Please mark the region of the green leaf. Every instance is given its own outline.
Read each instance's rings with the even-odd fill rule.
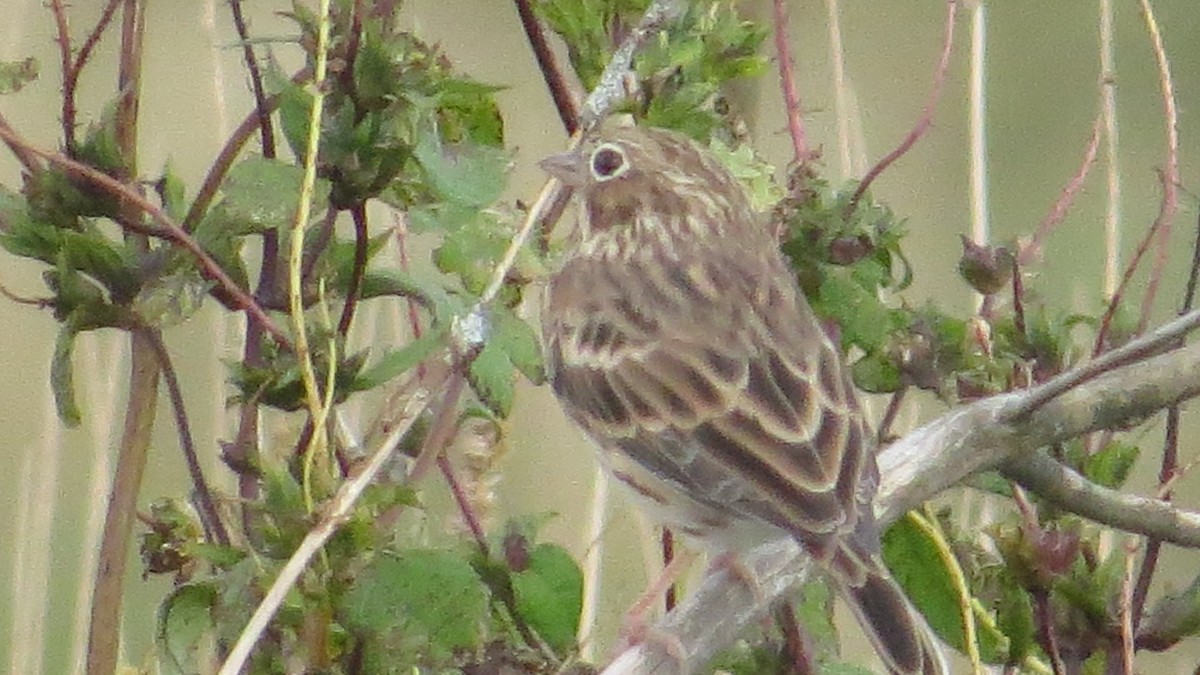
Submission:
[[[1120,488],[1126,481],[1140,454],[1140,447],[1117,441],[1113,441],[1099,451],[1085,458],[1082,467],[1082,473],[1090,480],[1104,487],[1112,489]]]
[[[297,157],[303,157],[307,146],[313,98],[304,85],[292,83],[277,72],[274,79],[279,91],[279,107],[280,127],[292,153]]]
[[[193,316],[199,311],[208,292],[213,286],[213,282],[206,281],[193,269],[183,268],[158,277],[142,289],[135,300],[134,311],[149,324],[159,327],[175,326],[181,324]]]
[[[886,530],[883,537],[883,557],[896,580],[939,636],[960,651],[964,649],[964,628],[960,612],[958,592],[950,581],[950,575],[935,543],[927,533],[916,525],[910,517],[903,517]]]
[[[0,245],[14,255],[37,259],[52,265],[56,259],[61,243],[60,230],[52,224],[35,221],[31,215],[25,199],[19,194],[0,185]]]
[[[38,78],[40,67],[38,60],[33,57],[28,57],[20,61],[0,61],[0,95],[11,94],[19,91],[27,84]]]
[[[251,157],[241,161],[230,170],[222,186],[223,199],[218,206],[225,222],[235,227],[243,234],[263,231],[292,224],[304,175],[303,167],[261,157]],[[329,183],[318,179],[311,212],[318,213],[324,210],[329,194]]]
[[[61,253],[66,256],[66,264],[71,268],[82,272],[100,281],[112,293],[114,302],[121,303],[129,300],[138,292],[139,282],[135,273],[136,263],[123,244],[114,243],[93,224],[87,223],[81,231],[66,230],[61,233]]]
[[[533,328],[509,308],[496,308],[491,311],[489,318],[491,322],[491,334],[488,340],[489,345],[495,345],[505,353],[511,363],[534,385],[544,383],[545,375],[539,338]]]
[[[81,414],[75,397],[72,358],[78,330],[71,320],[63,323],[59,330],[52,359],[50,373],[50,381],[59,418],[70,428],[76,428],[81,422]]]
[[[870,393],[890,393],[898,391],[902,385],[901,373],[895,362],[882,353],[871,353],[853,363],[851,370],[854,383],[861,389]]]
[[[217,603],[218,593],[214,585],[207,583],[197,583],[182,586],[174,590],[164,601],[159,610],[157,644],[160,657],[159,665],[163,672],[182,675],[195,673],[196,651],[202,639],[213,627],[212,612]]]
[[[518,612],[541,637],[560,654],[569,652],[574,646],[582,608],[583,576],[576,562],[566,550],[556,545],[542,542],[531,551],[527,568],[512,574],[512,585]]]
[[[162,175],[156,186],[165,211],[170,218],[177,222],[181,222],[186,216],[188,208],[186,197],[186,189],[183,181],[175,172],[172,162],[168,160],[164,164]]]
[[[434,315],[436,324],[449,325],[453,318],[465,314],[468,310],[468,306],[461,296],[449,292],[443,285],[442,280],[398,270],[367,271],[360,286],[363,299],[387,296],[395,296],[413,299]]]
[[[425,133],[419,140],[415,149],[415,154],[435,192],[448,202],[462,206],[480,208],[490,205],[500,197],[506,183],[510,158],[505,150],[489,146],[469,144],[443,145],[433,133]]]
[[[365,390],[380,386],[411,369],[423,360],[444,343],[444,334],[440,332],[430,332],[401,348],[387,350],[382,358],[374,365],[364,369],[357,377],[352,387],[356,390]]]
[[[883,346],[889,334],[898,327],[898,317],[877,296],[874,291],[869,291],[844,268],[829,268],[820,286],[818,297],[814,299],[814,309],[819,315],[835,318],[842,331],[842,345],[858,345],[870,354]]]
[[[380,555],[357,578],[341,602],[349,627],[378,635],[399,631],[409,640],[420,640],[436,651],[444,652],[475,647],[480,637],[480,628],[487,614],[487,597],[481,582],[468,562],[458,555],[446,551],[411,549],[397,553]]]
[[[1019,663],[1036,648],[1033,606],[1028,592],[1017,584],[1015,579],[1009,577],[1001,587],[1001,597],[996,604],[997,626],[1009,641],[1006,662],[1011,663]]]
[[[814,652],[819,661],[837,653],[839,645],[838,631],[833,619],[834,598],[829,585],[823,578],[806,582],[800,589],[800,600],[796,605],[797,618],[812,641]]]
[[[507,416],[511,409],[515,393],[513,364],[502,347],[489,341],[471,363],[468,373],[468,379],[477,396],[493,413],[502,418]]]
[[[244,233],[238,231],[237,226],[226,220],[225,216],[220,209],[213,209],[206,214],[194,232],[194,237],[206,252],[211,256],[239,287],[245,289],[249,288],[249,280],[244,261],[241,255]],[[189,257],[187,266],[194,266],[194,262]]]

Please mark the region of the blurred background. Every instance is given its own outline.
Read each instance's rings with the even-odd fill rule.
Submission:
[[[89,593],[127,378],[127,337],[110,332],[85,334],[76,352],[77,384],[85,422],[76,430],[63,430],[56,416],[47,376],[58,324],[45,312],[0,300],[0,464],[0,669],[15,673],[64,673],[77,671],[83,654]],[[992,240],[1001,242],[1032,233],[1080,166],[1100,102],[1100,2],[985,1],[986,193]],[[840,151],[828,1],[790,1],[790,36],[807,127],[832,179],[859,175],[903,138],[925,105],[941,46],[946,3],[885,0],[846,3],[839,9],[849,153]],[[140,137],[142,172],[153,176],[168,159],[193,193],[223,141],[253,106],[226,3],[215,0],[164,0],[148,4]],[[962,234],[970,232],[968,70],[973,13],[967,8],[960,14],[953,60],[935,121],[925,138],[876,182],[873,193],[908,221],[906,247],[917,274],[904,298],[915,306],[930,300],[961,312],[974,301],[955,271]],[[443,48],[457,68],[481,81],[500,86],[509,148],[515,155],[508,197],[531,200],[543,181],[536,160],[563,147],[565,138],[511,5],[499,0],[410,0],[402,11],[404,26]],[[543,532],[581,555],[594,543],[581,535],[596,476],[591,447],[565,422],[546,389],[520,390],[510,427],[498,498],[500,514],[556,513]],[[1112,8],[1122,232],[1121,261],[1126,261],[1158,211],[1166,132],[1154,54],[1136,2],[1119,2]],[[1180,114],[1181,202],[1157,316],[1165,320],[1179,302],[1196,221],[1197,143],[1200,139],[1200,10],[1194,0],[1155,0],[1154,7],[1174,76]],[[216,458],[218,445],[234,429],[222,359],[238,358],[242,320],[215,311],[211,302],[196,320],[167,333],[208,472],[230,490],[230,478]],[[1066,219],[1050,236],[1029,285],[1049,306],[1096,314],[1104,298],[1105,160],[1101,157]],[[43,77],[18,94],[0,97],[0,110],[18,132],[46,149],[57,144],[60,77],[53,20],[43,0],[5,0],[0,28],[0,60],[37,57]],[[639,520],[619,493],[610,502],[602,580],[605,615],[616,617],[643,585],[646,548]],[[123,647],[126,663],[137,666],[152,661],[156,605],[170,588],[168,579],[141,580],[141,564],[130,564]],[[774,71],[738,97],[762,155],[782,168],[791,154]],[[187,479],[164,397],[141,504],[161,495],[183,495]],[[115,40],[105,40],[80,86],[80,121],[86,125],[114,95]],[[297,48],[286,43],[293,26],[275,15],[290,3],[246,2],[253,36],[280,40],[271,49],[287,70],[300,62]],[[42,295],[39,268],[0,253],[0,283],[20,296]],[[396,314],[384,309],[363,316],[351,338],[360,346],[397,340]],[[1193,673],[1200,650],[1193,645],[1166,658],[1140,656],[1138,666],[1166,673]],[[103,2],[78,0],[69,9],[75,39],[93,25]],[[1195,557],[1168,550],[1166,575],[1186,584],[1196,570]],[[939,411],[932,401],[918,398],[901,419],[901,430]],[[0,183],[15,189],[20,183],[16,161],[0,152]],[[1148,452],[1136,489],[1150,490],[1156,470]],[[742,2],[749,17],[769,18],[769,2]],[[1180,450],[1186,462],[1200,451],[1185,432]],[[1197,481],[1187,480],[1178,492],[1189,505]],[[367,420],[371,410],[350,410],[351,419]]]

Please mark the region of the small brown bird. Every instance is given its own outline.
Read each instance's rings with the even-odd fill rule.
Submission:
[[[541,318],[553,390],[570,416],[600,445],[603,461],[617,478],[629,485],[664,523],[718,551],[734,552],[787,531],[820,563],[854,610],[892,674],[941,673],[940,662],[879,557],[879,536],[871,506],[877,480],[871,437],[838,350],[820,327],[762,218],[754,212],[741,185],[714,155],[678,133],[659,129],[607,129],[572,151],[547,158],[541,166],[575,189],[580,205],[579,229],[558,271],[550,277]]]

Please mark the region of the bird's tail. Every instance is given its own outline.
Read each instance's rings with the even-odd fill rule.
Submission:
[[[832,580],[849,605],[888,669],[894,675],[944,675],[945,668],[928,629],[909,604],[903,592],[889,574],[880,557],[857,549],[850,540],[837,547],[832,560]]]

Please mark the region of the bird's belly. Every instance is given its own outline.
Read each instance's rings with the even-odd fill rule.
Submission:
[[[708,501],[696,498],[695,486],[688,487],[651,469],[627,454],[619,451],[600,450],[601,460],[610,473],[622,483],[649,517],[690,540],[696,545],[712,553],[746,550],[760,543],[786,535],[783,530],[767,522],[740,512],[734,503],[740,500],[734,493],[738,487],[732,483],[716,488]]]

